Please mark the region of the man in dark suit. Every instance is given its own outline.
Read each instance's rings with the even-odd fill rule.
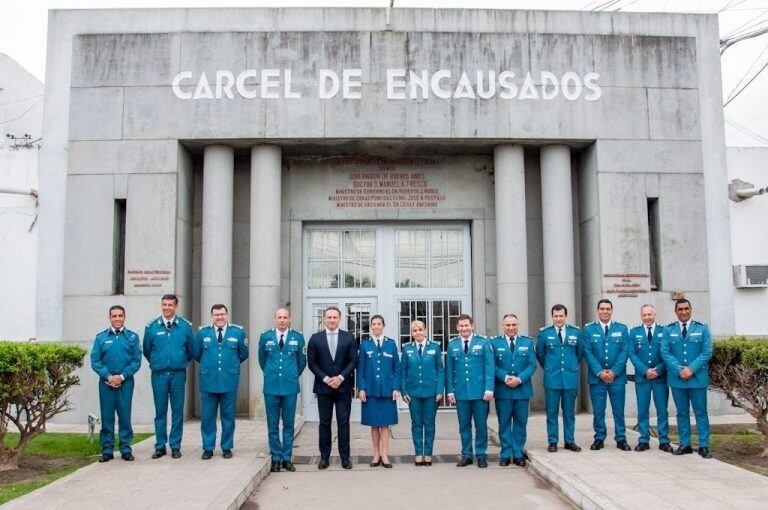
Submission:
[[[350,454],[350,428],[349,423],[354,380],[353,375],[357,362],[358,345],[350,332],[339,329],[341,313],[337,307],[330,307],[324,310],[323,321],[326,329],[312,335],[308,342],[307,353],[308,367],[315,376],[313,391],[317,397],[320,423],[319,428],[319,445],[321,457],[318,468],[322,470],[328,468],[332,445],[331,424],[335,405],[338,431],[338,447],[343,469],[352,469]]]

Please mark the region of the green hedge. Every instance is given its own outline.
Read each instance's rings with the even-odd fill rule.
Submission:
[[[752,368],[763,370],[768,370],[768,338],[755,338],[749,339],[742,336],[715,341],[713,347],[713,354],[712,363],[740,364]]]

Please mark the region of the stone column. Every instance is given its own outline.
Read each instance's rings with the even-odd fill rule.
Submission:
[[[518,145],[498,145],[494,151],[495,205],[496,259],[498,317],[492,318],[497,324],[506,313],[514,313],[519,319],[522,332],[528,332],[528,276],[527,253],[524,154],[523,147]]]
[[[260,332],[273,326],[273,315],[280,303],[281,257],[281,148],[273,145],[258,145],[251,148],[250,253],[249,329],[251,337],[249,361],[249,416],[252,418],[264,416],[263,389],[263,378],[257,355],[258,346],[257,342]],[[292,316],[294,329],[300,329],[301,317]]]
[[[570,147],[563,145],[549,145],[541,148],[540,156],[541,164],[542,214],[544,271],[545,324],[551,324],[550,311],[551,306],[557,303],[563,304],[568,308],[569,324],[574,322],[576,301],[575,290],[574,242]]]
[[[234,192],[234,151],[232,147],[221,145],[209,145],[204,148],[203,183],[201,297],[201,325],[207,324],[210,319],[210,307],[216,303],[223,303],[229,308],[231,318],[232,309],[233,196]]]

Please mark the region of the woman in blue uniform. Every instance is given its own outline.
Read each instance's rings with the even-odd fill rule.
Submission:
[[[426,340],[426,328],[424,322],[416,320],[412,322],[410,327],[412,341],[402,347],[402,393],[404,401],[408,403],[412,422],[412,434],[415,451],[415,465],[420,466],[431,466],[435,429],[435,421],[438,404],[442,399],[445,386],[444,368],[441,348],[438,343]]]
[[[371,337],[363,342],[360,347],[358,366],[358,383],[359,396],[362,403],[362,415],[361,423],[372,427],[371,434],[374,454],[370,467],[382,465],[386,468],[392,467],[388,457],[388,447],[391,434],[390,426],[397,423],[397,401],[399,397],[400,379],[400,364],[397,343],[393,340],[383,336],[385,323],[382,315],[375,315],[369,320]]]

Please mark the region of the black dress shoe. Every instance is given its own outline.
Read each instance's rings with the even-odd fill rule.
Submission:
[[[324,470],[328,468],[329,466],[329,459],[321,458],[320,462],[318,464],[318,469],[320,470]]]
[[[502,458],[504,457],[500,458],[499,465],[505,467],[510,465],[510,459],[508,458]]]
[[[564,448],[573,452],[579,452],[583,449],[574,443],[564,443]]]
[[[693,449],[690,445],[684,446],[680,445],[676,450],[672,452],[674,456],[675,455],[680,455],[691,454],[693,453]]]
[[[225,459],[230,459],[233,457],[233,453],[231,449],[226,449],[222,451],[224,460]]]
[[[126,452],[121,455],[122,460],[127,461],[134,461],[134,457],[132,453],[128,452]]]
[[[352,469],[353,465],[350,459],[348,458],[341,460],[341,464],[343,469],[347,469],[348,470]]]
[[[528,455],[526,454],[528,453],[523,452],[522,458],[527,461],[531,460],[530,459]]]
[[[548,452],[557,452],[558,448],[557,444],[555,443],[549,443],[547,449]]]
[[[479,457],[477,460],[477,467],[480,468],[486,468],[488,467],[487,458],[485,457]]]
[[[633,449],[638,452],[646,451],[650,449],[650,447],[648,443],[641,442]]]
[[[99,459],[98,462],[100,463],[104,463],[114,459],[114,455],[112,454],[102,454]]]
[[[280,472],[281,468],[281,464],[280,461],[272,461],[271,463],[270,472]]]
[[[156,449],[152,455],[151,458],[153,459],[157,459],[161,457],[166,455],[167,451],[164,449]]]
[[[213,451],[208,450],[204,450],[206,451],[203,451],[202,456],[201,455],[202,460],[207,460],[211,459],[213,455]]]
[[[513,458],[512,462],[513,462],[514,465],[521,467],[525,467],[526,465],[526,460],[523,458]]]
[[[427,464],[423,461],[414,461],[416,467],[417,466],[424,466]]]
[[[423,461],[423,466],[432,466],[432,462],[431,460],[429,461]]]
[[[294,465],[291,461],[282,461],[282,468],[286,470],[287,471],[292,472],[296,471],[296,469]]]
[[[707,459],[711,459],[712,457],[708,447],[700,447],[698,451],[699,454],[702,458]]]
[[[473,464],[473,460],[471,457],[463,456],[456,465],[458,467],[464,467]]]
[[[623,451],[631,451],[631,447],[630,446],[626,440],[622,440],[622,441],[617,442],[617,448]]]
[[[393,467],[391,463],[388,462],[386,463],[382,461],[381,464],[384,468],[392,469],[391,468]]]
[[[171,455],[173,459],[178,459],[182,457],[182,453],[181,453],[180,449],[173,449]]]
[[[369,466],[372,467],[376,467],[382,464],[382,460],[380,458],[378,461],[374,461],[370,462]]]
[[[604,442],[601,440],[595,440],[590,447],[590,450],[596,451],[602,449],[604,446]]]
[[[659,446],[659,450],[661,450],[668,453],[673,453],[674,450],[672,446],[667,442],[668,443],[661,443]]]

